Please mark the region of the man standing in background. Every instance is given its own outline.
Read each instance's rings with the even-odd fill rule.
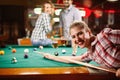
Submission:
[[[79,9],[78,9],[75,7],[74,7],[72,3],[73,3],[73,0],[63,0],[64,8],[61,12],[60,15],[60,27],[59,25],[60,29],[60,36],[61,36],[65,39],[67,39],[71,46],[70,38],[71,40],[69,33],[69,28],[72,22],[73,23],[75,21],[82,21],[82,17],[80,13]],[[75,55],[76,51],[76,49],[75,51],[73,47],[73,51],[72,55]]]

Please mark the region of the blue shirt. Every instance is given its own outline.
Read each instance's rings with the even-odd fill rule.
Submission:
[[[70,25],[75,21],[82,21],[82,15],[81,17],[79,9],[75,8],[72,4],[68,9],[63,10],[60,15],[60,25],[58,26],[63,27],[63,34],[64,38],[69,39],[70,39],[69,30]]]

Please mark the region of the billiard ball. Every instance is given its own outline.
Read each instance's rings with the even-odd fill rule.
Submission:
[[[24,54],[24,58],[28,58],[28,54]]]
[[[1,52],[0,50],[0,54],[1,56]]]
[[[11,63],[17,63],[17,60],[14,56],[11,61],[13,62]]]
[[[2,50],[0,51],[0,55],[4,55],[5,52]]]
[[[15,60],[12,60],[12,63],[17,63],[17,62],[16,58]]]
[[[16,59],[12,61],[15,63],[18,61]]]
[[[16,49],[14,47],[12,50],[12,53],[16,53]]]
[[[39,46],[40,49],[43,49],[43,46]]]
[[[16,60],[16,57],[13,57],[12,60]]]
[[[65,48],[64,50],[63,48],[62,53],[65,54],[66,52]]]
[[[76,54],[72,54],[72,56],[76,56]]]
[[[54,52],[54,55],[57,56],[60,54],[58,52]]]
[[[11,46],[7,48],[10,50],[13,48]]]
[[[4,55],[5,52],[2,50],[1,51],[1,55]]]
[[[33,51],[37,51],[37,48],[34,48]]]
[[[24,53],[29,53],[29,49],[24,49]]]

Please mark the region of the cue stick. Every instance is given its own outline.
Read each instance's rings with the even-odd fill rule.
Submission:
[[[91,64],[87,63],[74,60],[68,59],[67,58],[63,60],[67,60],[74,63],[86,66],[87,67],[88,67],[101,70],[113,73],[116,73],[116,70],[114,69],[105,68],[97,66],[95,66]],[[60,58],[62,59],[61,56]]]
[[[116,70],[114,69],[105,68],[97,66],[95,66],[91,64],[83,62],[78,61],[65,58],[59,57],[61,59],[69,61],[73,63],[74,63],[86,66],[87,67],[88,67],[101,70],[113,73],[116,73]],[[48,53],[42,52],[36,51],[34,51],[42,55],[46,54],[50,54]],[[54,56],[54,55],[53,54],[53,56]]]

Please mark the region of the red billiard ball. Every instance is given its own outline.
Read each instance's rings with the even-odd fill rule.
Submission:
[[[16,49],[14,47],[12,50],[12,53],[16,53]]]

